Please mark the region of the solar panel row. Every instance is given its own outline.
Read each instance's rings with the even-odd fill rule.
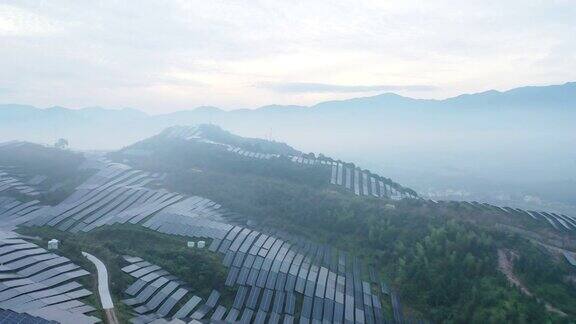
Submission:
[[[313,321],[339,322],[343,317],[344,303],[344,286],[345,278],[341,275],[339,286],[337,271],[345,271],[345,254],[334,255],[333,250],[328,247],[302,243],[293,238],[291,243],[259,232],[236,228],[234,232],[238,235],[230,234],[226,238],[234,238],[235,244],[227,244],[235,250],[246,242],[252,243],[246,255],[226,249],[221,250],[224,255],[224,264],[231,268],[226,283],[232,287],[235,277],[239,286],[232,309],[241,310],[245,307],[256,312],[254,321],[260,321],[264,319],[276,321],[281,319],[285,311],[294,312],[294,294],[289,299],[285,297],[286,291],[301,291],[312,300],[312,315],[309,319]],[[364,283],[358,283],[359,289],[356,289],[359,307],[355,310],[354,295],[354,289],[348,298],[352,305],[352,320],[356,316],[366,318],[368,322],[373,322],[376,317],[372,305],[372,296],[371,292],[363,296],[362,291]],[[363,297],[370,298],[370,305],[363,303]],[[299,284],[294,283],[298,275],[300,280]],[[350,279],[352,288],[354,284],[353,279]],[[339,298],[339,304],[334,300]],[[357,266],[357,271],[362,270]],[[335,296],[338,289],[338,297]],[[302,319],[307,320],[305,315]]]
[[[544,222],[559,231],[572,231],[576,230],[576,217],[574,217],[558,213],[541,211],[525,210],[518,208],[497,206],[486,203],[481,203],[474,201],[470,202],[466,201],[438,201],[429,199],[424,202],[431,204],[441,206],[448,206],[456,208],[465,208],[477,211],[482,211],[503,214],[520,217],[529,217],[531,220]]]
[[[32,183],[28,182],[26,184],[25,180],[19,179],[6,168],[0,168],[0,193],[4,192],[13,191],[17,192],[17,193],[32,197],[40,196],[40,190]],[[35,178],[30,180],[36,180]]]
[[[50,253],[36,245],[15,237],[14,233],[0,231],[0,259],[2,273],[9,273],[11,276],[0,276],[0,308],[20,312],[37,313],[38,316],[51,320],[73,319],[80,322],[91,323],[97,323],[100,319],[84,314],[95,310],[79,300],[92,294],[73,279],[88,275],[87,271],[81,269],[67,258]]]

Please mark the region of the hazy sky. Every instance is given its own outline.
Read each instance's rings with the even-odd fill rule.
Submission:
[[[493,88],[503,90],[518,86],[562,83],[576,80],[576,1],[542,0],[393,1],[325,0],[288,1],[150,1],[146,0],[118,1],[0,0],[0,103],[24,103],[42,107],[61,105],[74,108],[87,106],[134,107],[153,113],[159,113],[211,104],[227,109],[272,104],[312,104],[324,100],[372,95],[389,91],[420,98],[441,98],[467,92],[477,92]]]

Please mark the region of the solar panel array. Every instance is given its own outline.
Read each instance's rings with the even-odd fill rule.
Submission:
[[[160,215],[167,220],[185,208],[189,214],[217,217],[220,206],[206,199],[195,197],[186,198],[185,196],[162,189],[152,189],[147,186],[159,181],[162,176],[133,169],[123,164],[107,163],[101,166],[100,170],[77,188],[73,194],[57,205],[39,209],[31,219],[27,220],[26,225],[31,226],[40,226],[44,225],[53,226],[61,230],[73,232],[87,232],[100,226],[118,223],[141,223],[159,212],[164,211]],[[157,224],[153,223],[146,223],[151,226]],[[165,227],[158,229],[164,231]]]
[[[571,265],[576,267],[576,258],[574,257],[574,253],[573,253],[569,251],[563,250],[562,252],[567,262]]]
[[[385,319],[382,309],[378,283],[364,280],[360,261],[328,246],[319,245],[303,239],[282,233],[267,234],[260,231],[234,226],[222,241],[214,241],[210,249],[224,254],[223,263],[229,270],[226,285],[238,288],[234,303],[227,320],[249,323],[291,323],[296,320],[302,323],[354,323],[383,323]]]
[[[370,291],[380,291],[373,286],[378,284],[362,282],[360,273],[351,266],[347,271],[345,254],[341,254],[340,264],[331,261],[332,249],[294,238],[287,239],[227,223],[220,205],[202,197],[186,197],[160,189],[156,190],[143,187],[149,177],[146,173],[120,164],[108,163],[97,173],[77,188],[76,192],[60,204],[42,211],[38,217],[29,221],[28,225],[48,225],[71,231],[86,231],[98,226],[124,221],[140,225],[168,234],[211,239],[209,249],[223,254],[223,264],[230,268],[226,284],[237,288],[240,294],[249,289],[251,294],[236,308],[226,311],[211,302],[188,314],[193,318],[201,319],[210,314],[214,317],[257,322],[283,320],[289,322],[297,317],[296,309],[304,309],[313,303],[312,312],[299,319],[306,320],[333,318],[335,322],[351,318],[359,321],[376,322],[383,318],[379,298]],[[158,267],[131,258],[133,264],[124,270],[139,278],[126,292],[136,296],[125,301],[134,307],[142,322],[169,315],[172,310],[169,305],[185,297],[187,293],[179,282]],[[301,304],[296,305],[296,298],[300,295],[305,296]],[[189,307],[199,299],[191,297]],[[374,289],[365,289],[366,284]]]
[[[58,322],[52,321],[47,320],[39,317],[34,316],[24,313],[18,313],[11,310],[0,310],[0,323],[11,323],[34,324],[58,324]]]
[[[0,196],[0,226],[5,229],[13,229],[17,225],[28,221],[37,217],[46,206],[41,205],[39,200],[33,200],[25,202],[9,197]]]
[[[43,176],[36,176],[31,179],[27,182],[22,180],[11,172],[14,168],[0,167],[0,193],[6,192],[13,191],[26,196],[35,197],[41,195],[36,185],[40,184],[43,180],[42,179]]]
[[[358,168],[351,164],[333,160],[325,157],[317,158],[312,158],[299,156],[290,157],[293,162],[305,165],[316,165],[325,166],[330,168],[330,183],[352,192],[356,195],[361,196],[370,196],[378,198],[386,198],[396,200],[407,198],[419,198],[414,192],[405,188],[389,179],[383,177],[364,169]]]
[[[440,206],[458,206],[469,209],[504,214],[516,217],[528,217],[536,221],[543,222],[547,224],[556,230],[562,232],[572,232],[576,231],[576,217],[571,216],[559,213],[541,211],[527,210],[511,207],[505,207],[497,206],[487,203],[482,203],[474,201],[470,202],[466,201],[445,201],[427,200],[428,203]]]
[[[196,139],[200,138],[201,132],[197,126],[173,126],[165,129],[160,135],[168,138],[177,139],[175,138],[187,140]]]
[[[230,152],[238,154],[245,157],[259,159],[265,159],[267,160],[273,158],[277,158],[281,156],[279,154],[263,153],[248,151],[238,147],[228,146],[227,145],[227,150]]]
[[[163,233],[191,237],[208,238],[218,240],[223,239],[226,234],[233,226],[224,222],[221,206],[208,199],[194,196],[185,199],[168,207],[154,215],[142,224],[143,226]]]
[[[0,231],[0,309],[10,310],[19,313],[27,313],[38,317],[63,323],[98,323],[100,319],[86,314],[96,310],[82,302],[81,298],[88,297],[92,293],[84,288],[75,279],[90,274],[66,258],[49,252],[42,248],[18,238],[13,232]]]
[[[150,263],[138,257],[125,256],[125,260],[130,264],[121,269],[136,279],[125,291],[126,295],[131,297],[122,301],[132,307],[135,317],[131,319],[131,323],[148,323],[158,319],[165,318],[196,320],[205,319],[207,314],[213,311],[212,320],[226,313],[226,308],[218,303],[220,293],[214,289],[204,303],[202,298],[193,294],[183,281],[157,266]]]
[[[226,285],[236,288],[237,292],[232,307],[228,310],[225,306],[217,304],[219,292],[213,291],[206,301],[188,291],[181,281],[159,267],[137,257],[125,257],[129,264],[121,270],[137,279],[126,290],[126,295],[133,296],[123,302],[133,307],[137,314],[132,323],[146,323],[159,318],[175,318],[189,320],[208,319],[244,323],[291,323],[296,320],[302,323],[385,323],[381,302],[382,296],[374,275],[370,281],[364,281],[359,260],[325,246],[318,245],[298,238],[282,239],[238,226],[231,228],[223,240],[211,245],[210,250],[224,254],[223,262],[229,269]],[[173,306],[179,301],[184,301],[178,310]]]
[[[315,166],[329,168],[331,173],[329,181],[331,185],[339,186],[349,190],[360,196],[369,196],[387,198],[397,200],[405,198],[418,198],[412,191],[407,190],[398,184],[367,170],[363,170],[346,163],[335,161],[329,158],[323,157],[318,158],[300,155],[302,156],[285,156],[291,161],[299,165]],[[266,159],[278,158],[282,156],[278,154],[263,153],[247,151],[238,147],[227,145],[227,151],[249,158]],[[350,176],[346,179],[345,177],[346,173]]]

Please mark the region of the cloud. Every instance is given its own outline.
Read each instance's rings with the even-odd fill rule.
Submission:
[[[51,20],[31,12],[12,6],[0,4],[0,36],[42,36],[50,34],[57,31],[55,24]]]
[[[437,90],[437,87],[428,85],[342,85],[318,83],[296,82],[277,82],[264,82],[256,85],[258,87],[272,90],[273,91],[281,93],[357,93],[383,91],[430,91]]]
[[[576,23],[576,7],[571,0],[544,1],[534,0],[485,1],[423,0],[390,1],[370,0],[249,1],[152,0],[46,1],[3,0],[0,9],[0,85],[7,90],[1,93],[0,102],[28,103],[38,106],[131,106],[158,113],[201,105],[214,105],[226,108],[253,107],[276,103],[309,105],[326,100],[343,99],[357,93],[390,91],[416,97],[443,98],[466,92],[477,92],[493,89],[503,90],[522,85],[561,83],[576,79]]]

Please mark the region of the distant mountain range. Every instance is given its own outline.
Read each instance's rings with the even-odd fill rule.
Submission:
[[[344,108],[353,106],[365,108],[383,108],[387,107],[391,108],[408,107],[447,107],[470,108],[481,108],[485,107],[498,108],[532,108],[567,109],[576,107],[576,82],[570,82],[562,85],[542,86],[534,86],[522,87],[503,92],[492,90],[484,92],[472,94],[466,94],[442,100],[426,99],[417,99],[409,98],[390,93],[386,93],[381,95],[370,97],[360,98],[338,101],[331,101],[318,104],[312,107],[324,109]]]
[[[179,124],[216,123],[246,135],[263,135],[270,129],[281,134],[283,129],[297,126],[303,129],[324,124],[336,127],[377,127],[400,128],[403,124],[429,128],[447,121],[452,125],[460,125],[465,128],[480,121],[503,119],[507,122],[517,120],[523,123],[553,122],[553,119],[542,119],[540,115],[576,114],[576,81],[562,85],[522,87],[503,92],[493,90],[474,94],[467,94],[442,100],[414,99],[390,93],[375,96],[323,102],[309,107],[288,105],[270,105],[254,109],[222,110],[216,107],[203,107],[159,115],[150,115],[135,109],[108,109],[96,107],[77,109],[54,107],[43,109],[25,105],[9,104],[0,105],[0,141],[18,139],[49,143],[60,137],[68,138],[73,146],[84,148],[116,148],[153,134],[168,126]],[[532,113],[538,114],[529,121],[521,119]],[[562,116],[558,123],[567,122],[566,117]]]
[[[561,85],[539,86],[530,86],[515,88],[504,92],[493,90],[471,94],[465,94],[441,100],[433,99],[416,99],[402,96],[392,93],[385,93],[375,96],[354,98],[342,100],[322,102],[312,106],[284,105],[268,105],[253,109],[239,109],[227,112],[242,113],[260,111],[275,111],[289,109],[298,110],[308,108],[324,110],[359,108],[388,108],[433,106],[438,107],[458,107],[467,108],[490,107],[543,107],[561,109],[569,109],[576,106],[576,82],[569,82]],[[129,118],[148,116],[137,109],[126,108],[122,109],[107,109],[99,107],[90,107],[79,109],[69,109],[58,106],[42,109],[27,105],[13,104],[0,104],[0,116],[4,118],[27,118],[36,117],[39,112],[55,115],[62,115],[73,113],[84,118],[97,118],[103,114],[110,113]],[[193,109],[168,114],[194,111],[198,113],[219,113],[227,111],[211,106],[202,106]]]

